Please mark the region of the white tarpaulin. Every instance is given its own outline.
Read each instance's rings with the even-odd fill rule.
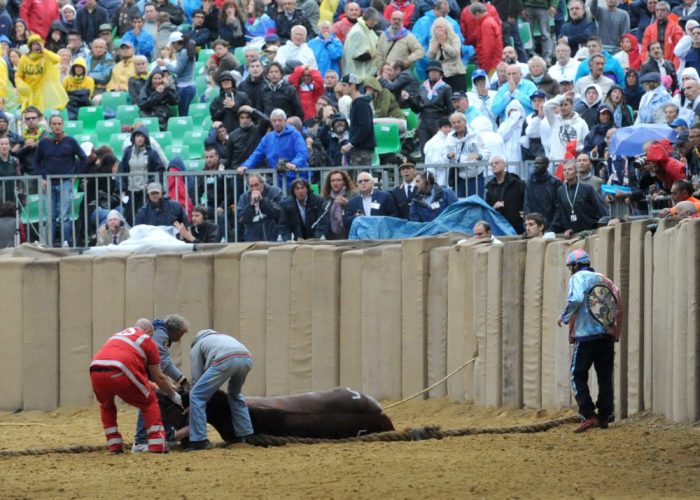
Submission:
[[[160,226],[138,225],[130,228],[130,238],[117,245],[112,244],[105,246],[92,247],[84,253],[104,254],[114,252],[122,252],[145,253],[175,251],[193,251],[194,244],[186,243],[176,238],[177,230],[171,226]]]

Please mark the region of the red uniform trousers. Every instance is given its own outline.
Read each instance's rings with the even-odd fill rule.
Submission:
[[[114,402],[115,395],[127,403],[140,409],[143,413],[148,436],[148,452],[167,452],[164,429],[161,419],[158,401],[154,391],[150,390],[147,398],[118,368],[106,370],[100,368],[96,372],[94,367],[90,373],[93,389],[100,406],[101,418],[107,439],[109,452],[116,452],[123,451],[123,441],[117,426],[117,409]]]

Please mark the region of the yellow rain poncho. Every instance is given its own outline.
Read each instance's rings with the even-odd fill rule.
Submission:
[[[4,109],[7,111],[16,109],[18,105],[17,97],[17,93],[10,81],[7,65],[4,58],[0,57],[0,97],[4,98],[5,105]]]
[[[21,57],[15,76],[15,82],[21,105],[23,111],[27,106],[32,105],[43,111],[49,109],[64,109],[68,101],[68,97],[61,83],[59,66],[60,60],[58,55],[44,48],[41,53],[30,52]],[[31,35],[28,40],[29,48],[36,42],[44,43],[39,35]]]

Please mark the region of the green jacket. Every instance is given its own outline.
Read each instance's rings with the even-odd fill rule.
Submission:
[[[405,119],[405,116],[399,107],[397,102],[392,92],[387,89],[383,88],[375,77],[366,77],[363,82],[365,86],[371,88],[376,92],[373,97],[372,105],[374,109],[374,116],[377,118],[390,118]]]

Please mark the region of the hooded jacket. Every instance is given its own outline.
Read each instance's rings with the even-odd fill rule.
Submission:
[[[53,52],[56,52],[61,49],[66,47],[67,43],[67,37],[68,31],[65,27],[61,21],[57,20],[52,23],[49,31],[49,35],[46,41],[45,47]],[[55,31],[60,31],[60,37],[59,41],[54,41],[50,35]]]
[[[671,17],[666,22],[664,41],[663,45],[664,59],[672,62],[677,70],[679,66],[679,59],[674,53],[674,49],[679,40],[684,36],[683,29]],[[641,45],[641,54],[642,60],[646,60],[648,56],[648,50],[650,42],[658,40],[658,27],[659,21],[656,20],[645,29]]]
[[[598,110],[602,101],[602,96],[600,87],[596,84],[592,84],[587,86],[581,96],[581,100],[575,105],[574,109],[584,120],[588,126],[589,130],[594,127],[597,122]],[[594,89],[597,94],[596,100],[589,104],[586,98],[586,94],[589,89]]]
[[[543,215],[547,222],[547,228],[551,225],[558,207],[558,192],[563,182],[546,171],[541,174],[533,173],[530,177],[525,189],[524,212],[525,215],[535,212]]]
[[[596,149],[598,157],[602,158],[604,154],[606,134],[614,124],[613,118],[607,123],[600,122],[600,114],[607,110],[612,116],[613,112],[611,107],[606,104],[601,104],[598,109],[596,122],[587,135],[584,141],[584,146],[582,152],[589,154]]]
[[[347,34],[344,45],[344,51],[342,61],[343,70],[345,74],[352,74],[361,79],[374,75],[376,71],[376,67],[373,62],[378,41],[376,33],[368,27],[363,19],[359,18],[356,23]]]
[[[635,70],[639,71],[643,61],[639,47],[638,39],[633,35],[629,33],[625,33],[621,38],[627,39],[631,44],[631,50],[625,54],[627,54],[629,67]],[[607,64],[607,58],[606,61]]]
[[[142,29],[138,35],[133,32],[133,30],[127,31],[124,35],[121,40],[122,43],[127,41],[133,44],[135,55],[141,55],[147,57],[150,62],[150,60],[155,48],[155,41],[153,36],[146,30]]]
[[[373,151],[376,147],[376,139],[374,134],[373,121],[373,113],[371,107],[371,97],[366,95],[361,95],[352,101],[349,117],[350,126],[349,133],[349,142],[356,149],[368,150]]]
[[[661,169],[656,175],[658,181],[662,183],[666,191],[670,192],[672,186],[675,181],[686,179],[686,168],[684,164],[674,158],[670,157],[664,146],[658,143],[653,143],[649,148],[647,155],[647,160],[657,162],[661,165]]]
[[[89,94],[89,98],[92,98],[95,86],[94,79],[88,75],[86,61],[82,58],[75,59],[70,68],[69,74],[65,79],[64,77],[63,85],[66,91],[69,95],[74,92],[83,91],[87,90]],[[75,74],[74,68],[80,66],[83,70],[83,73],[80,77]]]
[[[640,101],[638,111],[638,115],[635,124],[645,123],[648,124],[654,123],[661,124],[665,123],[665,118],[663,112],[663,106],[671,101],[671,97],[662,84],[660,85],[650,92],[645,92]]]
[[[67,104],[68,99],[60,80],[59,64],[60,60],[58,55],[44,48],[40,54],[32,53],[24,54],[20,59],[15,76],[15,81],[19,97],[22,103],[22,109],[32,104],[40,109],[62,109]],[[37,42],[42,42],[41,36],[33,34],[28,37],[28,47]]]
[[[584,140],[589,131],[589,128],[585,120],[574,111],[571,117],[564,119],[555,110],[566,97],[562,95],[558,96],[545,102],[544,107],[545,116],[551,127],[550,145],[549,152],[550,158],[555,161],[559,161],[565,159],[566,145],[571,141],[575,139],[578,151],[582,150]]]
[[[226,108],[223,104],[226,97],[226,92],[220,87],[219,95],[213,99],[210,105],[210,114],[213,121],[221,121],[224,125],[229,133],[239,127],[238,112],[241,106],[247,105],[251,105],[249,96],[244,92],[236,89],[235,84],[229,93],[233,98],[235,103],[232,108]]]
[[[175,175],[170,175],[167,180],[167,187],[168,197],[172,200],[178,202],[186,211],[188,218],[191,218],[193,204],[188,192],[187,185],[188,178],[183,176]],[[184,163],[179,156],[175,156],[170,160],[167,171],[182,172],[186,171]]]
[[[142,126],[136,129],[131,135],[131,145],[125,148],[120,165],[120,173],[130,173],[131,175],[123,177],[122,185],[120,189],[123,193],[130,188],[135,191],[143,189],[148,183],[154,181],[156,177],[156,173],[160,174],[165,170],[164,166],[159,155],[151,146],[148,129]],[[144,147],[138,151],[135,145],[134,138],[136,134],[144,135],[146,139]],[[141,156],[139,163],[145,163],[147,168],[137,171],[132,171],[132,160],[136,160],[136,155]]]
[[[605,100],[605,104],[612,110],[613,116],[613,121],[616,128],[619,128],[633,125],[634,121],[632,108],[626,102],[625,90],[621,86],[613,85],[608,93]],[[620,104],[616,106],[613,104],[610,97],[613,90],[619,90],[622,95],[622,100]]]
[[[395,118],[405,120],[405,116],[399,107],[394,95],[388,90],[382,87],[379,82],[375,77],[367,77],[363,82],[365,86],[372,89],[376,92],[372,98],[372,102],[374,110],[374,118]]]

